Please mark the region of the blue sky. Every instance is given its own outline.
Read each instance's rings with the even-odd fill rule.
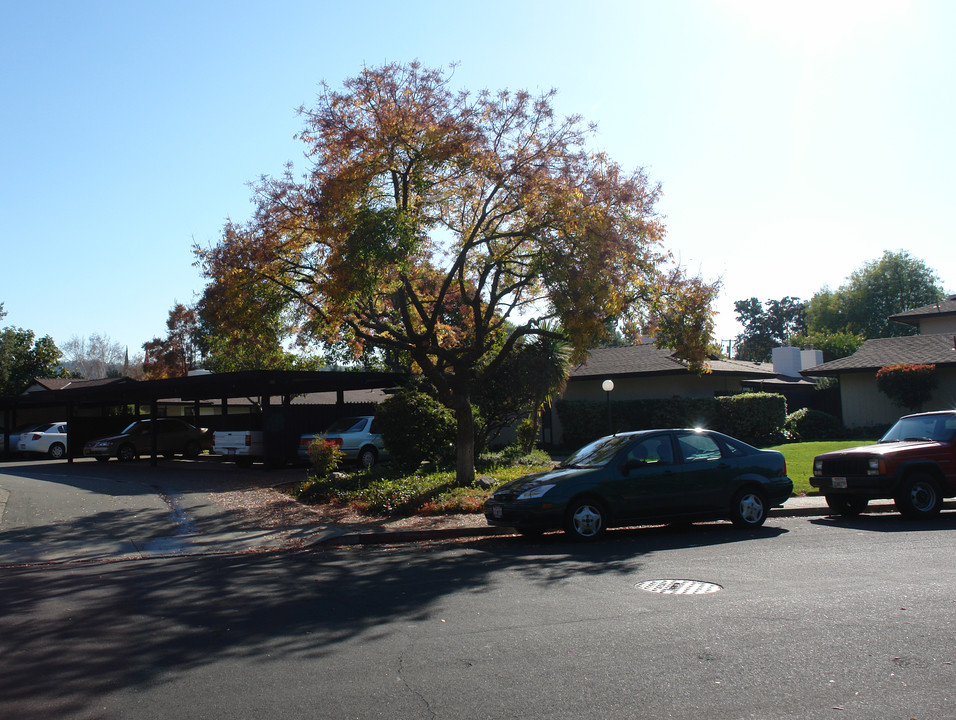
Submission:
[[[138,353],[146,340],[165,334],[165,321],[174,302],[192,303],[205,284],[193,265],[192,246],[215,243],[226,219],[246,220],[251,214],[249,183],[264,174],[279,174],[288,160],[303,170],[302,147],[292,137],[303,125],[295,109],[312,103],[323,79],[335,88],[365,65],[418,60],[431,67],[459,63],[454,79],[463,89],[557,89],[557,110],[598,123],[594,144],[626,168],[642,166],[665,191],[659,209],[668,223],[667,245],[686,268],[723,282],[716,338],[724,341],[739,333],[732,306],[738,299],[808,298],[825,286],[837,289],[854,270],[888,250],[906,250],[938,272],[945,290],[956,293],[956,214],[953,210],[956,128],[956,3],[945,1],[815,0],[522,1],[471,3],[422,2],[137,2],[0,0],[0,268],[0,300],[8,314],[0,323],[28,328],[59,342],[100,333]]]

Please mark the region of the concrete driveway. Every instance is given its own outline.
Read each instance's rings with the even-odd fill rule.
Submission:
[[[273,506],[284,502],[270,487],[304,478],[303,468],[274,471],[247,469],[210,461],[163,461],[155,468],[147,462],[122,463],[79,460],[71,464],[62,461],[10,462],[0,464],[0,565],[12,565],[272,549],[319,540],[338,531],[325,525],[312,513],[299,512],[291,499],[277,520],[249,511],[239,499],[267,493]]]

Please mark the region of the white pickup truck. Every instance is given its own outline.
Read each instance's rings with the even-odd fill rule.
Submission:
[[[234,461],[241,465],[250,465],[255,461],[265,459],[265,447],[263,431],[259,430],[233,431],[225,431],[215,430],[213,437],[213,453]]]

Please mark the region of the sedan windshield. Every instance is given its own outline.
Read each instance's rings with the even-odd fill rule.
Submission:
[[[630,444],[634,439],[634,435],[616,435],[602,438],[593,442],[579,450],[562,463],[562,467],[602,467],[611,461],[621,449]]]
[[[881,438],[880,443],[885,443],[907,441],[926,441],[951,442],[956,434],[956,414],[942,414],[938,415],[927,415],[907,417],[902,418]]]

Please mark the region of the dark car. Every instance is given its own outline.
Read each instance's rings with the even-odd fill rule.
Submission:
[[[718,432],[693,429],[668,429],[625,433],[601,438],[579,450],[554,470],[527,476],[500,486],[485,504],[484,511],[488,524],[515,528],[529,535],[560,527],[576,539],[588,540],[600,537],[608,527],[683,519],[730,518],[738,527],[755,528],[763,524],[771,507],[780,505],[791,495],[793,484],[786,472],[786,462],[781,452],[761,450]]]
[[[944,498],[956,496],[956,411],[941,411],[908,415],[899,419],[877,444],[830,452],[815,457],[811,485],[822,493],[831,508],[844,515],[855,515],[865,510],[871,498],[892,498],[901,514],[913,519],[933,518],[941,511]]]
[[[197,457],[202,449],[210,447],[210,440],[206,431],[176,418],[161,418],[154,421],[148,419],[135,421],[125,428],[120,434],[88,442],[84,448],[84,456],[93,457],[100,461],[106,461],[112,456],[121,461],[130,461],[141,455],[152,454],[152,426],[155,421],[157,454],[169,457],[180,454],[186,457]]]

